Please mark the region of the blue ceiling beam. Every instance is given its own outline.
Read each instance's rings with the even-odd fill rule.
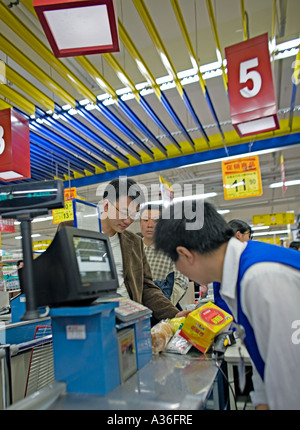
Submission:
[[[86,161],[86,162],[91,163],[95,165],[104,170],[106,170],[106,166],[99,160],[91,154],[80,148],[76,146],[52,131],[45,127],[41,126],[37,123],[33,121],[30,125],[35,127],[37,132],[43,137],[51,141],[57,145],[59,145],[66,150],[71,152],[71,154],[76,154]]]
[[[88,152],[93,153],[97,156],[103,158],[107,162],[114,166],[114,167],[118,167],[115,160],[106,154],[99,150],[99,147],[96,148],[94,145],[88,142],[80,136],[79,136],[67,127],[60,123],[60,122],[49,116],[50,117],[46,117],[46,121],[57,131],[62,134],[65,138],[70,140],[74,142],[75,144],[79,144],[82,148],[86,149]],[[122,160],[125,164],[129,165],[129,161],[127,157],[126,157],[120,152],[107,143],[106,141],[99,137],[98,140],[97,146],[100,145],[104,149],[108,151],[112,155]]]
[[[195,148],[194,143],[192,139],[182,123],[180,119],[172,107],[164,93],[165,92],[161,92],[161,100],[162,104],[166,110],[169,115],[175,123],[177,126],[179,130],[187,140],[191,146],[194,151]]]
[[[183,100],[186,106],[194,121],[197,126],[201,131],[209,147],[209,139],[198,117],[192,105],[184,88],[183,89]]]
[[[79,173],[85,175],[84,168],[79,167],[77,163],[76,166],[72,161],[65,159],[64,159],[56,154],[46,149],[34,144],[31,139],[30,152],[40,156],[41,154],[48,159],[48,164],[50,160],[50,162],[57,163],[63,166],[70,170],[75,171]],[[92,172],[95,173],[95,170]]]
[[[43,151],[48,151],[52,155],[58,156],[67,163],[70,162],[70,168],[72,165],[72,169],[79,172],[86,170],[95,175],[96,168],[92,165],[87,163],[79,158],[79,157],[72,154],[68,152],[49,141],[30,131],[30,138],[31,146],[33,142],[37,146]]]
[[[68,169],[68,167],[59,163],[57,163],[50,159],[45,155],[38,153],[34,152],[31,147],[30,156],[30,161],[34,161],[52,174],[52,176],[53,176],[58,172],[64,175],[67,175],[73,178],[74,178],[74,174],[72,170]]]
[[[132,122],[148,139],[157,148],[162,152],[164,156],[167,156],[167,151],[165,147],[159,141],[154,135],[143,123],[135,114],[123,100],[119,97],[118,98],[118,106],[121,110]]]
[[[122,121],[117,118],[103,103],[98,102],[97,105],[98,109],[108,121],[109,121],[120,131],[131,140],[143,151],[152,159],[154,159],[155,158],[153,153],[126,125],[124,125]]]
[[[166,127],[159,118],[146,100],[145,97],[140,94],[139,93],[140,99],[140,104],[153,121],[163,132],[170,140],[181,153],[182,151],[180,146],[178,143]]]
[[[79,105],[77,105],[76,109],[85,119],[90,124],[99,131],[104,134],[110,139],[117,145],[140,162],[142,161],[141,156],[132,148],[124,141],[112,131],[108,128],[100,121],[93,114],[83,107]],[[122,154],[118,151],[112,148],[112,152],[116,155],[115,156],[122,160],[125,164],[130,165],[129,159]],[[99,139],[103,140],[100,137]]]

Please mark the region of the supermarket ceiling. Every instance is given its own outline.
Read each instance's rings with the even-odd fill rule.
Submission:
[[[299,61],[299,28],[300,0],[117,0],[120,49],[117,53],[56,59],[52,52],[32,5],[32,0],[0,0],[0,64],[5,73],[5,82],[0,85],[0,110],[11,106],[25,115],[30,121],[31,180],[61,179],[71,186],[82,187],[82,194],[91,201],[99,200],[95,192],[97,185],[120,175],[135,176],[149,185],[157,176],[157,172],[165,174],[168,180],[184,182],[202,181],[207,189],[222,189],[222,177],[220,163],[206,164],[215,160],[246,153],[270,150],[271,152],[260,157],[263,183],[267,187],[280,178],[279,150],[284,153],[287,179],[299,179],[300,153],[300,92],[293,74]],[[240,139],[231,123],[225,62],[225,48],[264,33],[273,41],[272,66],[280,126],[279,130]],[[287,209],[299,210],[299,186],[289,187],[281,203]],[[257,203],[263,207],[277,210],[274,205],[279,192],[267,190]],[[252,199],[231,203],[245,209],[244,218]],[[221,207],[229,206],[221,197],[216,203]],[[188,169],[183,167],[201,163]]]

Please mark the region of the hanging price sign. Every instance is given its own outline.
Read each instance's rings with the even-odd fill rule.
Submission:
[[[52,210],[53,220],[53,224],[58,224],[64,221],[74,220],[73,208],[73,204],[72,200],[67,200],[69,201],[65,201],[65,207],[62,209],[58,209]]]
[[[224,199],[227,200],[259,196],[263,194],[260,169],[258,155],[249,157],[231,160],[222,162],[223,185],[224,189]]]

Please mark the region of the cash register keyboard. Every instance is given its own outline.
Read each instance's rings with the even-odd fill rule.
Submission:
[[[94,302],[95,304],[102,303],[113,302],[117,301],[119,304],[119,306],[115,308],[115,314],[117,319],[121,322],[125,322],[132,321],[138,318],[149,315],[149,316],[153,313],[149,308],[128,298],[122,297],[118,295],[117,297],[110,297],[102,298],[104,297],[99,298]]]
[[[128,299],[119,299],[119,307],[115,308],[115,310],[116,318],[120,320],[120,321],[127,322],[132,320],[138,318],[148,315],[152,313],[150,309],[132,300]]]

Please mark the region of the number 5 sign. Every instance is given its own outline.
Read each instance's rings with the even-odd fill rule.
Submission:
[[[277,105],[275,96],[268,44],[268,38],[267,33],[259,36],[229,47],[225,48],[225,54],[227,61],[229,98],[232,124],[240,136],[246,136],[274,130],[279,128],[279,124],[277,116]]]

